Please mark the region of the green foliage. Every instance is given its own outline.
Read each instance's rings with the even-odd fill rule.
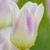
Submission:
[[[36,40],[35,45],[31,48],[29,49],[32,50],[50,50],[50,34],[49,29],[50,31],[49,26],[49,19],[47,18],[48,16],[46,10],[46,3],[45,5],[46,0],[19,0],[19,2],[17,3],[20,9],[21,9],[24,4],[28,1],[32,1],[34,4],[34,2],[38,4],[43,3],[44,7],[44,15],[42,20],[39,26],[37,39]]]

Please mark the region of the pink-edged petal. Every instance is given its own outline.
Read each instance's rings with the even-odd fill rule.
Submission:
[[[43,16],[44,10],[44,8],[42,4],[40,4],[36,9],[34,16],[34,42],[35,42],[37,35],[38,27]],[[33,43],[33,45],[34,45],[34,44]]]
[[[8,0],[1,0],[0,5],[0,28],[3,28],[8,26],[11,25],[11,19],[12,15],[10,11],[9,4],[10,3],[6,1]]]
[[[32,14],[34,18],[34,16],[35,12],[37,8],[37,4],[35,3],[34,2],[31,10],[31,16]]]
[[[34,15],[37,8],[37,4],[36,3],[28,2],[23,7],[26,7],[28,10],[29,11],[29,15],[27,14],[27,16],[29,16],[29,17],[27,17],[27,24],[28,24],[28,27],[31,30],[33,28],[33,31],[35,26],[34,25],[35,25],[35,19],[34,19]],[[31,5],[29,6],[29,5]],[[33,27],[31,28],[31,27]],[[31,6],[31,7],[30,6]],[[32,25],[33,25],[33,26]]]
[[[5,42],[5,39],[1,33],[0,34],[0,42],[1,44],[4,40]]]
[[[10,35],[11,29],[10,28],[7,28],[0,30],[0,43],[2,43],[6,41],[9,41],[10,39]]]
[[[11,1],[9,6],[10,6],[11,11],[13,18],[13,25],[15,22],[18,18],[17,16],[19,11],[19,8],[15,2]]]
[[[34,13],[37,7],[37,4],[35,3],[33,3],[29,1],[30,2],[28,2],[22,7],[25,7],[30,11],[31,15]]]
[[[0,31],[0,46],[1,48],[0,49],[11,50],[15,50],[13,49],[17,50],[18,49],[14,47],[10,40],[10,36],[11,28],[5,28],[1,30]]]
[[[0,43],[0,50],[6,50],[6,43],[4,41],[1,45]]]
[[[6,40],[8,40],[8,39],[10,36],[11,28],[5,28],[1,30],[0,31],[0,37],[1,37]]]
[[[30,32],[30,30],[34,30],[35,24],[35,22],[34,15],[37,8],[37,4],[35,3],[33,3],[31,10],[29,13],[31,14],[27,15],[28,17],[27,18],[27,22],[29,30]]]
[[[30,17],[28,15],[27,20],[27,24],[29,32],[33,31],[32,30],[32,22]]]
[[[39,25],[41,20],[43,16],[44,10],[44,8],[42,4],[40,4],[37,8],[35,14],[34,13],[35,21],[37,26],[36,28],[37,30],[38,25]]]
[[[33,4],[33,3],[29,1],[30,2],[28,2],[23,6],[25,7],[30,11],[31,11]]]
[[[33,21],[31,20],[32,19],[31,16],[29,15],[29,12],[26,7],[23,7],[20,11],[19,13],[20,15],[17,16],[19,17],[19,21],[18,22],[19,22],[17,29],[15,28],[16,29],[16,32],[13,31],[11,32],[11,36],[10,36],[11,42],[13,42],[14,46],[18,47],[18,48],[22,48],[22,49],[27,48],[32,42],[34,36],[34,33],[32,28],[32,25],[30,23]],[[32,29],[30,32],[30,28]],[[29,19],[30,17],[31,19]],[[29,26],[31,27],[29,28]],[[29,21],[29,24],[28,24]],[[24,45],[27,44],[27,45]],[[17,22],[17,21],[16,21]],[[29,24],[30,24],[30,25]]]
[[[26,29],[26,25],[27,21],[26,22],[27,18],[27,12],[26,7],[24,7],[20,10],[19,14],[21,15],[18,15],[18,20],[15,21],[15,23],[14,27],[17,31],[17,27],[22,28],[20,27],[24,28],[25,27]],[[24,27],[22,27],[23,24]],[[24,9],[25,9],[25,10],[24,11]]]
[[[23,6],[29,9],[30,11],[32,9],[33,3],[29,1],[30,2],[28,2]],[[30,6],[31,6],[31,7],[30,8]]]

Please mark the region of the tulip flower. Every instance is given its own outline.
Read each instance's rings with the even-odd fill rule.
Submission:
[[[11,19],[12,17],[9,6],[9,2],[5,0],[0,0],[0,29],[1,29],[10,25],[11,25]]]
[[[14,10],[17,7],[16,3],[12,1],[10,2],[10,1],[7,1],[5,0],[5,3],[3,5],[1,5],[1,8],[3,8],[3,5],[5,6],[7,4],[6,8],[4,7],[4,9],[2,9],[2,11],[0,10],[0,12],[1,14],[0,14],[1,15],[0,18],[1,20],[0,21],[1,23],[0,23],[0,28],[3,28],[3,26],[6,27],[6,25],[9,25],[9,23],[10,21],[9,20],[10,20],[11,16],[9,16],[9,12],[10,14],[13,15],[11,14],[13,12],[17,13],[18,10],[16,10],[14,11]],[[10,42],[10,31],[11,31],[11,28],[5,28],[0,30],[0,50],[20,50],[13,46],[13,44]],[[1,2],[3,2],[4,0],[1,1],[1,0],[0,0],[0,2],[2,4]],[[10,11],[9,11],[9,8],[10,8]],[[3,16],[2,16],[2,13],[3,13]],[[9,2],[10,4],[8,4]],[[8,8],[7,10],[6,8]],[[7,17],[6,15],[8,15]],[[4,14],[4,13],[6,13]],[[5,17],[3,18],[3,17]],[[2,20],[2,19],[4,19]],[[5,24],[3,25],[3,24]],[[5,4],[5,5],[4,5]],[[7,7],[8,6],[8,7]],[[8,7],[9,7],[9,8]],[[3,12],[2,11],[3,11]],[[2,13],[1,12],[2,12]],[[11,12],[11,13],[10,13]],[[5,15],[5,16],[4,15]],[[5,16],[6,16],[6,17]]]
[[[0,29],[10,26],[12,23],[12,16],[13,16],[11,11],[14,11],[10,9],[12,8],[12,7],[9,5],[13,5],[13,6],[15,9],[15,6],[13,4],[15,3],[16,6],[16,3],[14,1],[10,0],[0,0]],[[10,8],[10,7],[11,7],[11,8]]]
[[[16,50],[18,49],[14,47],[10,41],[10,36],[11,28],[6,28],[1,30],[0,31],[0,50]]]
[[[36,3],[28,2],[21,8],[21,10],[17,11],[19,13],[15,14],[13,13],[14,14],[13,16],[15,21],[13,23],[12,31],[11,31],[10,39],[14,46],[20,49],[27,49],[33,46],[32,45],[34,45],[37,36],[38,27],[43,16],[43,13],[44,13],[44,7],[43,4],[41,4],[39,6]],[[17,9],[20,9],[17,7]],[[15,17],[17,17],[15,18]],[[17,18],[17,19],[16,19]]]

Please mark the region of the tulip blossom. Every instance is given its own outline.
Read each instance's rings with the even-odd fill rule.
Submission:
[[[11,28],[6,28],[1,30],[0,31],[0,50],[16,50],[18,49],[14,47],[10,41],[10,36]]]
[[[14,1],[10,0],[0,0],[0,29],[4,28],[5,27],[10,26],[12,23],[12,15],[13,17],[11,10],[12,7],[9,5],[13,5],[13,6],[15,9],[15,6],[13,4],[15,3],[16,6],[16,3]],[[11,8],[10,9],[10,7],[11,7]],[[12,9],[12,11],[13,11],[13,10]]]
[[[8,26],[10,23],[11,25],[11,18],[12,14],[10,13],[15,12],[15,13],[19,10],[14,11],[14,8],[18,7],[17,6],[15,2],[11,1],[7,0],[9,1],[4,0],[0,0],[0,6],[1,4],[0,11],[0,27],[1,31],[0,29],[0,50],[20,50],[13,46],[13,45],[10,41],[10,36],[11,28],[7,28],[1,29],[1,28]],[[2,12],[1,10],[2,7]],[[2,15],[3,13],[3,17]],[[4,3],[4,4],[3,5],[3,3]],[[6,7],[5,8],[5,6],[6,6]]]
[[[0,29],[10,25],[11,23],[11,19],[12,15],[11,15],[9,6],[9,2],[5,0],[0,0]]]
[[[36,3],[28,2],[21,8],[21,10],[19,10],[19,8],[17,6],[16,10],[17,8],[19,11],[16,12],[19,12],[15,14],[13,11],[13,19],[14,19],[11,33],[10,38],[10,39],[14,46],[20,49],[27,49],[31,47],[33,46],[31,45],[34,45],[37,35],[37,33],[38,27],[43,16],[44,10],[43,4],[40,4],[39,7]],[[16,20],[16,18],[17,18],[17,19]]]

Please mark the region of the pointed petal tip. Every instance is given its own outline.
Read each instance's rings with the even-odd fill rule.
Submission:
[[[37,3],[34,3],[32,4],[37,5]]]
[[[34,4],[30,1],[29,1],[25,3],[26,7],[28,4],[29,6]]]
[[[42,2],[39,6],[39,9],[40,7],[43,12],[44,14],[44,7]]]
[[[28,10],[27,7],[23,6],[21,10],[22,11],[27,11]]]
[[[40,6],[44,9],[43,3],[42,3],[38,6]]]

